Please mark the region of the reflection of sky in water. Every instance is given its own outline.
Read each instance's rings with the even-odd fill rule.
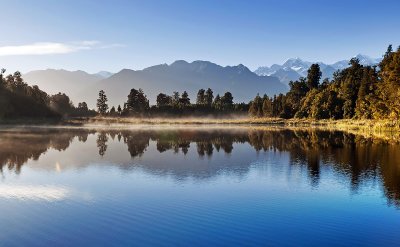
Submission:
[[[35,160],[31,158],[23,164],[19,173],[4,166],[0,186],[0,243],[7,245],[31,246],[56,245],[173,245],[249,245],[330,246],[334,245],[349,246],[397,246],[400,226],[400,212],[388,197],[389,188],[393,194],[391,198],[396,198],[396,175],[399,171],[395,164],[382,162],[389,166],[376,167],[374,162],[385,161],[382,157],[363,162],[362,157],[375,151],[379,154],[390,155],[399,150],[394,146],[357,146],[353,144],[338,148],[313,147],[319,152],[304,157],[298,142],[310,146],[306,139],[296,139],[292,137],[282,140],[276,136],[275,149],[256,151],[255,146],[266,145],[268,137],[259,143],[255,141],[233,142],[232,151],[227,153],[214,145],[212,155],[200,155],[199,145],[192,140],[186,154],[180,149],[176,154],[172,148],[160,153],[157,149],[158,140],[152,138],[141,155],[131,157],[126,143],[108,135],[107,147],[103,156],[99,156],[98,134],[90,134],[85,142],[80,142],[76,136],[65,149],[65,144],[50,138],[62,151],[51,148],[44,152]],[[184,136],[188,140],[198,137],[191,132]],[[290,149],[281,145],[290,141]]]
[[[10,199],[31,200],[35,200],[56,201],[66,199],[68,195],[69,191],[65,188],[60,187],[36,185],[34,186],[9,185],[8,185],[2,186],[0,188],[0,198]]]

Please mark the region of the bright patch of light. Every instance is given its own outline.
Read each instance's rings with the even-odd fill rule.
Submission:
[[[37,186],[9,185],[4,186],[0,186],[0,198],[9,199],[29,200],[33,200],[38,201],[38,200],[53,201],[59,201],[65,199],[69,194],[69,190],[65,188],[61,187],[51,186]]]

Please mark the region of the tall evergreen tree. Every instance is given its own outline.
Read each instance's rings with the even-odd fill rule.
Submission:
[[[184,106],[190,105],[190,98],[188,97],[188,93],[185,91],[184,91],[181,96],[180,101],[180,103]]]
[[[316,88],[318,88],[322,73],[318,64],[312,64],[308,70],[307,79],[307,85],[310,90]]]
[[[349,63],[350,67],[345,69],[341,72],[339,77],[334,79],[338,82],[341,88],[340,93],[344,101],[343,110],[343,117],[347,119],[353,118],[355,114],[355,109],[358,92],[363,72],[363,66],[359,62],[358,58],[352,58]]]
[[[110,115],[113,116],[116,114],[116,110],[114,106],[112,106],[109,112]]]
[[[384,58],[386,58],[391,57],[389,56],[393,53],[393,49],[391,44],[390,44],[387,49],[386,53],[384,54]]]
[[[262,108],[263,113],[264,117],[274,117],[273,114],[273,107],[272,103],[273,105],[272,99],[268,98],[270,97],[265,97],[267,98],[264,98]]]
[[[219,94],[217,94],[215,98],[213,103],[213,107],[217,110],[222,110],[222,103],[221,98]]]
[[[205,96],[205,101],[207,102],[205,102],[208,107],[211,107],[213,102],[214,97],[213,94],[213,90],[210,88],[209,87],[206,91]]]
[[[262,117],[263,115],[263,101],[261,97],[260,97],[258,93],[256,96],[250,104],[249,110],[249,114],[254,117]]]
[[[224,110],[228,110],[232,109],[233,103],[233,97],[231,93],[230,92],[226,92],[221,98],[221,100],[222,106]]]
[[[107,102],[108,100],[106,95],[104,91],[102,90],[100,90],[99,93],[99,98],[97,100],[97,104],[98,112],[102,115],[106,114],[107,110],[108,110],[108,106]]]
[[[391,52],[390,46],[388,50],[379,66],[380,66],[380,70],[379,75],[382,81],[379,87],[380,95],[380,99],[386,109],[386,113],[383,114],[387,117],[394,119],[400,119],[400,50],[395,52]]]
[[[180,101],[180,96],[179,92],[175,92],[177,91],[173,92],[172,99],[172,103],[174,107],[177,107],[179,105]]]
[[[204,89],[200,89],[197,94],[196,103],[198,105],[204,105],[206,104],[205,95],[205,91]]]
[[[4,74],[6,71],[3,67],[0,71],[0,89],[5,86],[4,79]]]

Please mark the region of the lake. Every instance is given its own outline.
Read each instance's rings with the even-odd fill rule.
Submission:
[[[42,127],[20,128],[0,127],[0,246],[7,246],[244,246],[400,246],[400,145],[383,139],[374,139],[338,131],[250,127],[186,126],[158,127],[138,126],[131,129],[46,128]]]

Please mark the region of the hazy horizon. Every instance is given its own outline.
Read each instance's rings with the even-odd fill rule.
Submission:
[[[105,69],[94,71],[79,69],[70,69],[62,67],[48,67],[38,68],[31,70],[23,71],[17,70],[24,74],[35,71],[42,70],[63,70],[71,72],[76,72],[80,71],[85,72],[89,74],[96,74],[102,72],[109,72],[115,74],[125,69],[137,71],[145,69],[154,66],[161,65],[165,64],[170,65],[178,61],[185,61],[191,63],[198,61],[210,62],[218,65],[224,67],[243,65],[250,69],[253,73],[258,67],[269,66],[276,64],[283,64],[291,59],[300,59],[307,62],[320,63],[320,62],[329,65],[338,62],[348,60],[353,57],[356,57],[357,55],[361,55],[369,57],[373,59],[378,59],[382,58],[382,55],[377,57],[372,57],[367,54],[363,54],[359,53],[349,57],[350,58],[344,58],[339,60],[332,63],[328,63],[324,61],[311,60],[311,61],[306,60],[300,57],[289,57],[282,62],[283,63],[261,64],[253,68],[241,63],[237,64],[219,64],[214,62],[210,60],[188,60],[178,59],[171,62],[167,62],[156,64],[151,65],[147,67],[139,68],[134,68],[122,67],[114,71],[109,70]],[[6,68],[8,73],[13,73],[8,69]]]

